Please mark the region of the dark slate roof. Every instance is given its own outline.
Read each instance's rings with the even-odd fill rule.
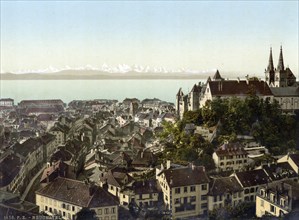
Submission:
[[[261,169],[257,169],[259,170],[253,170],[249,171],[239,172],[235,174],[237,179],[239,180],[243,187],[248,187],[261,185],[270,182],[270,180],[265,171]]]
[[[298,98],[299,94],[299,87],[270,87],[271,91],[275,97],[292,97],[297,96]]]
[[[22,144],[16,143],[13,147],[13,151],[18,154],[22,155],[23,157],[27,157],[28,154],[34,151],[43,146],[42,141],[41,143],[40,139],[34,138],[30,138],[27,140]]]
[[[182,186],[195,185],[207,183],[209,182],[209,180],[206,174],[205,169],[205,168],[201,166],[198,166],[193,168],[191,167],[187,167],[171,169],[167,169],[161,172],[165,175],[167,181],[171,188],[172,187],[177,187]]]
[[[216,149],[215,153],[219,156],[223,156],[240,155],[247,155],[248,153],[244,150],[244,146],[238,142],[234,143],[226,143]]]
[[[231,193],[243,191],[243,189],[242,187],[234,176],[230,177],[225,177],[213,179],[212,180],[210,184],[209,196],[210,195],[222,195],[225,193]]]
[[[36,194],[42,195],[51,198],[61,201],[76,205],[83,207],[90,207],[88,208],[96,207],[111,206],[118,205],[115,199],[112,195],[105,191],[101,188],[97,187],[92,187],[93,194],[90,193],[90,186],[80,181],[59,177],[53,181],[43,188],[36,191]]]
[[[147,180],[145,181],[137,181],[132,184],[132,186],[134,190],[135,194],[143,194],[158,193],[157,185],[157,181],[155,180]]]
[[[68,160],[72,159],[72,154],[68,151],[63,148],[61,148],[52,155],[50,160],[51,162],[60,160],[64,161],[68,161]]]
[[[291,154],[289,155],[292,160],[293,160],[297,167],[299,167],[299,154]]]
[[[297,174],[289,164],[288,162],[284,162],[282,163],[281,163],[265,165],[262,167],[266,172],[271,179],[273,181],[282,179],[287,178],[291,178],[298,177],[298,175]]]
[[[227,80],[223,81],[212,81],[208,82],[211,92],[211,94],[215,96],[219,95],[219,96],[223,95],[227,96],[232,95],[240,96],[244,96],[248,95],[250,91],[254,88],[256,92],[256,95],[261,96],[271,96],[273,95],[267,83],[263,81],[251,80],[253,81],[239,80],[241,81],[235,80]]]
[[[200,92],[200,87],[195,84],[194,85],[191,91],[192,92],[196,92],[196,93]]]
[[[21,167],[21,165],[20,158],[13,154],[9,155],[4,159],[1,161],[0,166],[0,187],[6,186],[11,183],[11,182],[19,172]]]
[[[118,187],[124,186],[125,185],[133,180],[133,178],[126,173],[128,172],[124,169],[119,167],[116,167],[110,170],[106,173],[100,176],[100,181],[102,182],[106,182],[106,180],[108,184],[111,185]]]
[[[217,70],[213,77],[213,80],[222,80],[222,78],[218,70]]]

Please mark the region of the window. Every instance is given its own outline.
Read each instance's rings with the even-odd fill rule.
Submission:
[[[214,202],[217,202],[217,196],[214,196]]]
[[[123,195],[123,199],[124,198],[127,196]]]
[[[196,196],[191,196],[190,198],[190,202],[192,202],[196,201]]]
[[[275,210],[275,206],[271,205],[270,206],[270,212],[273,212],[274,214]]]
[[[254,188],[251,188],[250,191],[252,193],[254,193]]]
[[[101,215],[102,215],[102,209],[98,209],[98,214]]]
[[[75,207],[73,205],[72,207],[72,211],[75,211]]]
[[[114,215],[115,211],[115,209],[114,206],[111,210],[111,214],[112,212]]]
[[[260,191],[260,195],[263,196],[264,196],[264,190],[262,188]]]
[[[104,212],[105,214],[109,214],[109,209],[107,208],[106,207]]]
[[[49,211],[50,212],[52,213],[52,208],[50,206]]]
[[[188,187],[184,187],[184,192],[185,194],[188,190]]]
[[[207,208],[207,203],[202,203],[201,206],[201,208]]]
[[[45,208],[46,212],[48,209],[48,207],[46,205]]]
[[[285,206],[285,200],[281,198],[280,203],[281,206]]]
[[[180,194],[180,188],[175,188],[175,194]]]
[[[206,195],[202,195],[201,198],[202,202],[203,201],[207,200],[207,196]]]
[[[203,184],[201,188],[203,190],[207,190],[207,185],[205,184]]]
[[[63,216],[65,217],[66,214],[63,210]]]
[[[196,187],[195,186],[191,186],[190,188],[190,192],[195,192],[196,191]]]
[[[180,203],[180,199],[178,198],[175,199],[175,204],[179,204]]]

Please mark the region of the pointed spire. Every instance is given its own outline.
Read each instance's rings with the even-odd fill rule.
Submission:
[[[214,76],[213,77],[214,82],[215,81],[222,80],[222,78],[218,70],[217,68],[217,70]]]
[[[270,47],[270,53],[268,65],[267,70],[269,72],[274,70],[273,60],[272,53],[272,47]]]
[[[177,94],[178,97],[179,95],[179,97],[184,95],[182,89],[183,88],[180,88]]]
[[[280,48],[280,52],[278,64],[277,68],[278,72],[280,70],[284,70],[284,64],[283,59],[282,46]]]

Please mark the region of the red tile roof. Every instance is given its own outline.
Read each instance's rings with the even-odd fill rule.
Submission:
[[[263,81],[259,81],[255,80],[251,81],[241,80],[240,81],[236,80],[226,80],[224,81],[212,81],[208,82],[210,88],[211,94],[215,96],[220,95],[218,96],[224,95],[247,96],[252,89],[254,89],[256,93],[256,95],[261,96],[271,96],[273,95],[267,83]]]

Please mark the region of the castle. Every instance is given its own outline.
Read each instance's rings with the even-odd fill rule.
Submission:
[[[256,95],[263,99],[277,100],[281,106],[283,111],[289,113],[294,113],[294,111],[299,109],[299,88],[295,76],[292,72],[289,67],[285,68],[284,65],[282,47],[281,48],[277,68],[274,69],[272,52],[272,48],[270,48],[270,53],[268,66],[265,70],[265,81],[253,78],[246,77],[246,80],[226,80],[222,78],[218,70],[211,79],[210,76],[204,84],[200,82],[194,85],[192,89],[188,94],[184,95],[182,89],[180,88],[176,96],[176,108],[178,117],[181,118],[186,111],[194,111],[204,106],[207,100],[212,100],[216,98],[224,98],[237,97],[243,99],[247,97],[251,89],[254,88]]]

